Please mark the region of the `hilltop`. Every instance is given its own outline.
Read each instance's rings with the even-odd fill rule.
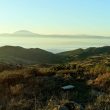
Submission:
[[[74,110],[109,110],[110,106],[110,48],[109,46],[97,48],[79,49],[58,54],[58,55],[38,48],[32,49],[27,49],[20,47],[9,46],[0,47],[0,62],[1,60],[0,67],[0,109],[3,110],[59,110],[63,109],[57,109],[59,105],[59,107],[65,106],[74,107]],[[69,86],[67,85],[72,85],[74,88],[68,91],[63,90],[62,87]],[[73,59],[77,57],[77,60]],[[18,65],[20,64],[26,64],[24,65]]]
[[[110,55],[110,46],[106,46],[102,47],[92,47],[85,49],[78,49],[70,51],[62,52],[57,54],[59,55],[67,57],[67,59],[71,61],[72,60],[85,60],[86,59],[95,56],[93,57],[103,56],[101,57],[108,55]]]
[[[85,61],[62,64],[43,66],[33,65],[21,67],[19,68],[15,66],[12,69],[12,65],[0,65],[0,104],[1,110],[54,110],[64,110],[62,109],[57,109],[57,107],[65,106],[70,105],[69,103],[73,102],[73,104],[69,107],[74,107],[76,108],[72,110],[110,110],[110,66],[108,65],[103,65],[103,63],[98,64],[96,63],[100,61],[96,57],[97,61],[94,65],[94,60],[90,62]],[[73,85],[74,89],[67,91],[62,89],[62,87],[69,85]],[[68,109],[66,110],[70,110],[72,109]]]
[[[38,48],[32,48],[28,49],[17,46],[2,46],[4,47],[0,47],[0,62],[5,62],[15,64],[55,64],[60,63],[62,62],[62,58],[58,55],[52,53]]]
[[[22,47],[16,46],[2,46],[4,47],[0,47],[0,60],[1,64],[2,62],[6,63],[19,64],[26,64],[24,65],[31,64],[58,64],[71,62],[85,60],[87,61],[87,59],[92,58],[96,58],[98,59],[99,57],[103,59],[104,56],[105,59],[110,58],[110,46],[98,47],[93,47],[85,49],[78,49],[70,51],[63,52],[61,53],[55,54],[39,48],[33,48],[27,49]]]
[[[28,36],[39,35],[30,31],[24,30],[20,30],[15,32],[12,34],[16,36],[18,35],[19,36]]]

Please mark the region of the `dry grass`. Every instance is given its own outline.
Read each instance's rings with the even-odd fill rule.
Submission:
[[[98,71],[95,66],[94,69],[95,67],[93,74],[92,71],[90,73],[90,67],[89,70],[85,69],[87,67],[78,66],[70,64],[69,65],[65,64],[67,65],[61,65],[50,67],[27,67],[19,69],[13,70],[6,70],[0,73],[0,107],[2,104],[2,109],[0,110],[34,110],[36,105],[37,109],[35,110],[44,110],[47,108],[54,108],[56,105],[68,102],[70,101],[70,100],[78,102],[77,101],[85,106],[85,110],[97,110],[96,107],[100,110],[110,110],[104,108],[108,107],[108,103],[110,103],[110,94],[105,93],[109,90],[110,84],[110,74],[109,72],[105,72],[105,74],[99,73],[99,69]],[[94,89],[94,85],[97,88],[101,88],[99,91],[103,88],[105,90],[103,94],[99,94],[97,97],[96,95],[92,96],[92,94],[89,94],[93,86]],[[72,84],[75,86],[75,90],[67,93],[66,92],[61,90],[61,87],[68,84]],[[89,85],[85,82],[87,82],[90,81]],[[92,73],[94,77],[90,77],[92,76]],[[94,73],[98,73],[99,74],[94,74]],[[46,110],[50,110],[52,109],[48,109]],[[105,68],[104,71],[106,70]]]
[[[107,87],[109,90],[110,86],[110,73],[104,73],[106,74],[98,75],[98,77],[96,79],[92,81],[92,84],[98,87],[98,88],[102,88],[104,90],[105,89],[106,91]]]

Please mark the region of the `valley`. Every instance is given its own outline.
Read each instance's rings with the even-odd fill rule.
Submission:
[[[110,110],[110,51],[109,53],[110,48],[109,46],[96,48],[81,49],[55,54],[39,49],[26,49],[19,47],[6,46],[0,48],[0,57],[1,61],[0,62],[0,98],[1,96],[0,103],[0,109],[3,110],[58,110],[58,107],[66,106],[66,104],[70,105],[71,102],[73,107],[74,105],[75,110]],[[63,86],[73,85],[75,89],[65,91],[61,89]],[[6,60],[1,59],[3,58]]]

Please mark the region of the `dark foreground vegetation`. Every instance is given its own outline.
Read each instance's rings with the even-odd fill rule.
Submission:
[[[0,110],[57,110],[58,107],[63,105],[66,103],[73,102],[76,104],[74,110],[82,110],[80,109],[87,110],[110,110],[110,70],[109,59],[107,58],[106,59],[90,58],[83,61],[77,61],[69,63],[56,65],[37,65],[27,66],[15,65],[17,66],[6,64],[1,64],[0,67]],[[67,91],[62,90],[61,87],[68,85],[74,85],[75,87],[73,90]],[[63,109],[66,110],[68,109]]]
[[[97,48],[79,49],[74,51],[70,51],[57,54],[50,53],[46,51],[39,49],[26,49],[19,47],[4,46],[0,48],[0,100],[0,110],[110,110],[110,46],[103,47]],[[62,87],[70,85],[75,87],[70,90],[63,90]],[[75,108],[73,109],[66,109],[68,108]],[[58,109],[62,107],[64,109]]]

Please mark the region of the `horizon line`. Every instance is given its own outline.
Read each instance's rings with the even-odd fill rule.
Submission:
[[[110,37],[110,35],[102,35],[88,34],[64,34],[60,33],[56,34],[48,34],[50,33],[47,34],[39,33],[27,30],[17,30],[19,31],[7,32],[2,32],[4,33],[0,32],[0,35],[4,35],[7,34],[12,35],[17,34],[17,32],[23,31],[29,33],[33,34],[34,36],[34,34],[37,35],[46,35],[44,36],[49,35],[58,36],[56,35],[64,36],[68,35],[69,36],[95,36],[106,37]],[[21,33],[22,33],[23,32],[21,32]]]

